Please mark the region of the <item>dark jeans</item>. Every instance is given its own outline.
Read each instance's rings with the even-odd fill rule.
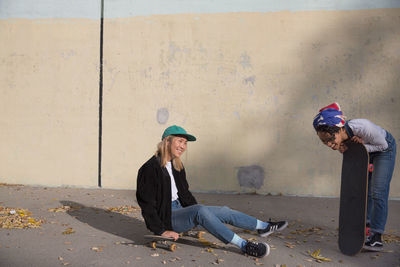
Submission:
[[[367,221],[370,225],[372,231],[378,233],[383,233],[384,231],[388,213],[388,203],[389,191],[395,163],[396,155],[396,144],[395,140],[391,134],[387,131],[386,140],[389,146],[385,151],[379,152],[373,152],[369,154],[370,158],[370,162],[375,166],[371,174],[369,172],[368,187],[367,216]]]

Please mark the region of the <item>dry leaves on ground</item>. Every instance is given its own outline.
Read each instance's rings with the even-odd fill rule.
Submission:
[[[400,243],[400,236],[397,235],[392,233],[387,233],[389,234],[383,234],[383,241],[387,243]]]
[[[81,208],[77,206],[75,207],[73,207],[65,205],[66,206],[62,206],[55,208],[49,208],[48,211],[53,212],[62,212],[73,211],[78,210]]]
[[[33,214],[26,209],[15,208],[17,209],[11,208],[9,208],[0,206],[0,228],[9,229],[13,229],[34,228],[38,228],[43,222],[42,220],[36,219],[29,216]]]
[[[131,213],[139,212],[141,210],[140,207],[134,206],[128,206],[126,205],[124,206],[113,207],[107,208],[108,213],[109,212],[114,212],[119,213],[125,215],[127,215]]]

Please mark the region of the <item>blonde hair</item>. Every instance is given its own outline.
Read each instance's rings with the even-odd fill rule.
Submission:
[[[155,154],[156,156],[160,157],[161,161],[161,163],[160,161],[162,167],[165,167],[168,161],[168,157],[172,157],[171,152],[171,143],[173,139],[175,136],[170,135],[163,139],[157,146],[157,150]],[[183,168],[183,164],[180,158],[172,158],[172,163],[174,167],[177,171],[181,171]]]

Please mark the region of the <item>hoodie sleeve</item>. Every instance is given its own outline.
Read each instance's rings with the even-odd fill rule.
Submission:
[[[368,152],[378,152],[386,150],[388,146],[386,139],[386,131],[382,128],[376,125],[370,121],[366,119],[356,119],[348,121],[351,128],[354,134],[362,139],[366,148]]]

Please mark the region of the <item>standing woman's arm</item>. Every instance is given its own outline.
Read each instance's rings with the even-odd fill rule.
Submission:
[[[355,136],[361,138],[368,152],[374,152],[383,151],[389,147],[386,140],[386,131],[382,128],[376,125],[370,121],[366,119],[354,119],[349,121],[349,125],[352,129]]]

